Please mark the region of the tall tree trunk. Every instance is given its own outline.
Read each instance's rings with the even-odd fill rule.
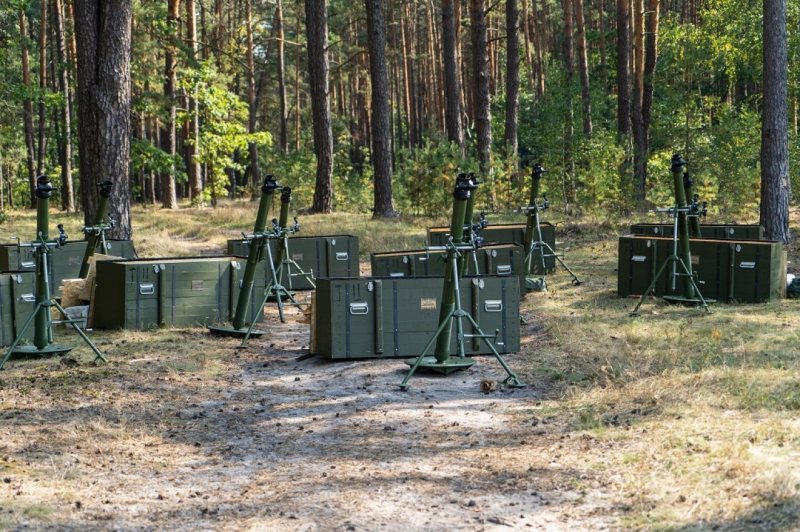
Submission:
[[[603,89],[607,87],[607,73],[606,50],[606,42],[605,13],[604,0],[598,0],[599,26],[600,40],[599,47],[601,66],[601,81]]]
[[[253,42],[252,0],[245,0],[246,36],[247,79],[249,111],[248,118],[248,132],[252,134],[256,133],[257,109],[257,105],[255,81],[255,68]],[[257,146],[255,142],[249,142],[248,147],[251,179],[254,189],[257,189],[261,182]]]
[[[647,164],[649,149],[649,138],[652,106],[654,91],[654,77],[658,54],[658,43],[659,21],[660,0],[648,0],[647,32],[645,46],[645,53],[644,70],[642,79],[641,146],[642,159],[640,162],[641,184],[646,196]]]
[[[365,0],[366,9],[371,89],[372,119],[371,118],[372,158],[374,173],[374,217],[383,217],[394,216],[392,184],[391,133],[388,102],[389,89],[386,63],[382,0]]]
[[[317,163],[316,182],[312,208],[315,213],[330,213],[333,207],[332,164],[333,140],[329,99],[328,95],[329,79],[327,5],[326,0],[305,0],[309,81],[311,99],[314,136],[314,147]]]
[[[517,0],[506,0],[506,22],[507,42],[506,65],[506,86],[505,135],[506,155],[510,157],[515,156],[517,152],[518,122],[518,111],[519,103],[518,99],[519,79],[519,42],[518,38],[519,20]]]
[[[617,54],[617,128],[619,136],[628,139],[631,135],[631,73],[630,56],[631,42],[630,38],[631,28],[631,0],[617,0],[617,41],[616,46]]]
[[[61,105],[60,114],[63,130],[62,143],[59,156],[61,168],[63,208],[69,213],[75,212],[75,200],[73,188],[72,169],[71,109],[69,104],[70,100],[69,77],[67,67],[67,52],[62,10],[62,0],[53,0],[53,7],[58,56],[58,72],[59,88],[64,100]]]
[[[644,91],[644,32],[645,28],[644,5],[644,0],[633,0],[634,37],[634,62],[633,66],[634,82],[632,109],[632,124],[634,148],[634,182],[636,186],[636,198],[639,203],[644,202],[646,198],[646,141],[643,126],[642,108]]]
[[[173,36],[165,47],[164,53],[165,59],[164,82],[164,96],[167,103],[168,119],[162,139],[162,149],[173,158],[168,172],[162,174],[162,208],[177,209],[177,204],[174,161],[177,145],[177,134],[176,130],[177,112],[175,93],[177,83],[176,68],[176,61],[174,56],[175,44]],[[178,31],[178,19],[180,0],[168,0],[168,13],[167,22],[174,32]]]
[[[300,147],[300,112],[301,108],[300,91],[300,66],[301,56],[300,51],[301,47],[298,45],[295,46],[295,128],[295,151],[299,151]],[[299,6],[298,4],[298,10],[296,22],[296,28],[295,35],[299,37],[300,33],[301,16]]]
[[[189,96],[189,111],[191,115],[189,126],[189,133],[190,141],[187,148],[187,169],[190,201],[195,202],[202,196],[202,183],[200,165],[195,158],[198,152],[199,132],[199,106],[195,92]],[[191,63],[195,63],[198,46],[197,39],[195,0],[186,0],[187,32],[187,37]]]
[[[763,85],[764,90],[762,124],[761,161],[761,193],[760,216],[761,223],[765,228],[766,237],[786,243],[792,242],[789,227],[789,199],[791,191],[789,176],[789,162],[787,84],[788,57],[787,53],[787,0],[763,0]]]
[[[462,109],[460,78],[460,59],[458,54],[457,43],[458,22],[455,17],[454,0],[442,0],[442,33],[445,99],[445,121],[448,140],[457,144],[463,157],[464,153],[464,136],[461,119]]]
[[[277,0],[274,21],[275,21],[274,28],[276,34],[277,44],[277,59],[278,81],[280,116],[280,149],[284,154],[288,154],[288,137],[287,126],[288,118],[286,88],[285,70],[283,16],[281,0]]]
[[[591,136],[593,130],[591,112],[591,103],[588,60],[587,53],[585,23],[584,15],[583,0],[574,0],[574,13],[577,30],[577,48],[579,63],[581,84],[582,88],[583,114],[583,131],[587,136]]]
[[[37,163],[37,174],[42,176],[45,172],[45,161],[47,140],[45,134],[46,116],[45,93],[47,89],[47,56],[46,52],[47,46],[47,0],[42,0],[40,8],[39,55],[39,83],[40,93],[38,98],[39,102],[38,140]]]
[[[132,7],[130,0],[74,0],[77,58],[80,140],[79,144],[81,189],[85,224],[91,224],[95,215],[94,182],[109,180],[114,184],[107,212],[118,222],[112,233],[114,238],[130,239],[132,235],[130,212],[130,193],[129,177],[130,157],[131,66],[130,62]]]
[[[489,60],[487,38],[487,22],[485,0],[470,0],[473,66],[475,105],[475,125],[477,140],[478,156],[482,175],[486,178],[490,173],[492,166],[491,146],[492,142],[491,121]],[[491,184],[487,184],[490,194],[490,203],[493,209],[495,207],[494,192]]]
[[[538,71],[536,88],[537,96],[542,97],[545,91],[545,75],[544,52],[546,45],[545,21],[539,22],[540,17],[545,16],[537,9],[537,0],[532,0],[532,11],[535,40],[535,46],[536,50]]]
[[[572,149],[574,134],[574,114],[572,92],[572,86],[574,70],[573,9],[573,0],[562,0],[564,15],[564,33],[563,52],[566,71],[567,95],[567,124],[563,150],[564,172],[562,180],[562,185],[565,202],[565,212],[570,213],[571,205],[575,200],[575,166]]]
[[[37,203],[35,194],[36,184],[36,173],[34,149],[33,105],[30,97],[31,89],[30,71],[26,16],[24,10],[20,8],[18,12],[19,18],[21,50],[21,60],[23,83],[25,90],[25,97],[23,103],[23,117],[24,133],[26,149],[27,167],[30,190],[30,203],[31,209],[35,207]]]

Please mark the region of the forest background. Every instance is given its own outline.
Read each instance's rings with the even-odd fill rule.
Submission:
[[[515,209],[527,199],[526,162],[537,161],[549,170],[542,189],[563,213],[627,214],[650,206],[671,204],[670,155],[682,152],[711,212],[727,219],[752,219],[757,216],[761,183],[760,154],[763,99],[762,2],[751,0],[426,0],[308,1],[276,0],[133,0],[132,5],[130,177],[126,189],[132,202],[170,207],[216,205],[224,198],[249,198],[267,172],[293,188],[297,207],[314,211],[440,214],[448,208],[452,178],[457,171],[482,172],[487,183],[478,201],[481,209],[495,212]],[[96,179],[80,175],[77,75],[76,15],[72,0],[3,0],[0,11],[0,209],[31,207],[33,178],[46,173],[62,191],[57,206],[67,211],[90,210],[85,193]],[[800,36],[788,32],[788,108],[790,165],[798,161],[798,60]],[[314,142],[321,94],[327,93],[330,110],[330,182],[321,177]],[[788,0],[788,28],[800,24],[800,0]],[[384,77],[370,69],[383,62]]]

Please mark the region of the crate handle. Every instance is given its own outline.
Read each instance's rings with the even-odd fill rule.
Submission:
[[[337,252],[335,255],[336,260],[343,261],[344,261],[348,260],[349,256],[348,252]]]
[[[24,302],[29,303],[35,302],[35,298],[34,294],[30,293],[31,294],[22,294],[20,299]]]
[[[367,302],[357,302],[355,303],[351,303],[349,311],[351,315],[366,315],[369,311]]]
[[[151,282],[147,284],[141,284],[139,287],[139,293],[142,295],[149,295],[154,294],[155,290],[154,286]]]
[[[389,276],[390,277],[394,278],[403,277],[405,276],[405,274],[401,272],[397,272],[395,273],[390,273]]]
[[[631,261],[634,262],[645,262],[647,258],[645,255],[635,255],[631,257]]]
[[[31,268],[35,266],[35,262],[33,261],[25,261],[21,263],[21,267],[26,268]]]
[[[498,265],[496,269],[497,273],[497,275],[510,275],[512,272],[512,267],[509,265]]]
[[[484,310],[487,312],[501,312],[503,309],[503,302],[500,300],[486,300],[484,306]]]
[[[740,268],[747,269],[754,269],[756,264],[755,262],[741,262],[740,264]]]

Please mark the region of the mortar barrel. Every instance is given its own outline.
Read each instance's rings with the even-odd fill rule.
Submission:
[[[281,230],[285,230],[288,226],[289,214],[289,209],[292,198],[291,195],[292,189],[289,187],[283,187],[281,191],[281,205],[279,219],[278,223]],[[275,258],[275,266],[277,269],[286,258],[286,242],[282,237],[278,242],[277,252]]]
[[[536,225],[535,220],[537,212],[537,199],[539,195],[540,181],[545,170],[540,164],[535,164],[531,169],[531,190],[529,202],[529,207],[533,209],[527,213],[528,215],[524,242],[526,262],[525,267],[528,274],[532,272],[532,261],[531,248],[535,240],[542,240],[536,234]]]
[[[689,237],[689,233],[687,212],[683,211],[678,213],[678,255],[684,263],[687,269],[688,274],[692,273],[691,253]],[[683,181],[683,172],[684,168],[687,163],[680,154],[674,154],[671,160],[671,168],[675,193],[676,205],[679,209],[685,209],[687,206],[686,193]],[[691,282],[687,277],[682,277],[683,289],[684,297],[688,299],[694,298],[696,294]]]
[[[683,177],[683,182],[684,192],[687,202],[694,197],[693,192],[694,182],[689,172],[684,172]],[[701,237],[700,221],[698,216],[693,216],[688,218],[689,232],[689,237]]]
[[[456,250],[448,248],[446,259],[447,265],[443,289],[439,320],[440,328],[445,321],[448,322],[437,339],[434,355],[440,363],[450,358],[450,348],[452,329],[452,314],[456,306],[456,284],[458,280],[451,261],[456,261]],[[450,229],[453,244],[457,246],[463,241],[463,224],[468,201],[472,192],[477,188],[467,174],[460,174],[457,178],[453,193],[453,211]]]
[[[232,324],[234,329],[241,329],[245,326],[247,311],[250,303],[252,290],[259,260],[263,253],[263,246],[268,245],[263,238],[258,238],[251,243],[242,283]],[[271,207],[275,192],[280,186],[273,175],[267,175],[261,188],[262,193],[253,232],[257,235],[264,232],[269,211]]]
[[[112,181],[106,181],[97,184],[99,193],[99,199],[96,210],[93,226],[95,227],[103,224],[106,216],[109,198],[111,194],[112,185]],[[79,278],[87,278],[90,267],[89,260],[94,254],[98,245],[102,239],[102,234],[97,231],[93,231],[88,235],[87,244],[80,270]]]
[[[49,240],[49,199],[54,189],[51,185],[50,179],[41,175],[37,180],[37,187],[35,192],[37,199],[37,239]],[[35,299],[37,306],[49,299],[48,286],[48,272],[44,255],[48,253],[48,248],[44,246],[35,247],[36,261],[36,290]],[[39,349],[43,349],[49,345],[48,331],[50,307],[40,307],[34,321],[34,345]]]

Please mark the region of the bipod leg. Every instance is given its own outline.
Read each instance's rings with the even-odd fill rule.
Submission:
[[[251,335],[257,321],[258,316],[263,316],[264,308],[269,297],[272,291],[274,285],[270,284],[264,291],[264,296],[259,306],[257,311],[253,317],[246,333],[242,340],[240,347],[245,348],[248,340]]]
[[[672,261],[675,256],[673,255],[666,260],[659,269],[646,290],[642,295],[634,309],[628,314],[631,316],[638,316],[638,310],[644,302],[655,286],[658,279],[662,274],[665,270],[668,264]]]
[[[479,335],[484,338],[486,342],[489,346],[493,354],[506,372],[508,376],[503,382],[514,388],[524,388],[526,385],[520,382],[517,376],[509,367],[494,345],[494,341],[485,335],[477,323],[471,315],[465,312],[465,315]]]
[[[279,314],[279,318],[281,323],[285,323],[286,322],[284,314],[283,304],[282,299],[283,293],[286,293],[285,289],[281,285],[277,285],[279,286],[274,287],[274,292],[277,304]]]
[[[6,353],[4,357],[0,363],[0,371],[4,365],[11,356],[14,350],[15,350],[33,321],[35,318],[38,312],[42,307],[42,303],[39,303],[35,308],[33,312],[25,323],[22,329]]]
[[[583,283],[566,264],[556,252],[545,242],[541,242],[544,246],[555,258],[561,265],[563,267],[568,271],[572,278],[572,283],[577,286]]]
[[[698,297],[701,301],[702,306],[705,310],[707,314],[712,313],[707,303],[694,279],[694,275],[689,275],[688,269],[682,258],[678,257],[681,265],[684,270],[684,272],[689,279]]]
[[[408,382],[419,366],[428,352],[441,334],[448,323],[449,323],[453,316],[454,312],[451,312],[445,320],[443,320],[436,332],[426,346],[421,354],[417,359],[402,382],[399,386],[401,391],[405,391],[409,388]]]
[[[78,333],[84,341],[92,350],[96,355],[95,361],[99,359],[107,363],[108,361],[95,345],[78,325],[77,323],[72,323],[73,327]],[[52,303],[59,311],[66,320],[71,319],[67,315],[65,311],[57,302],[53,301]]]

